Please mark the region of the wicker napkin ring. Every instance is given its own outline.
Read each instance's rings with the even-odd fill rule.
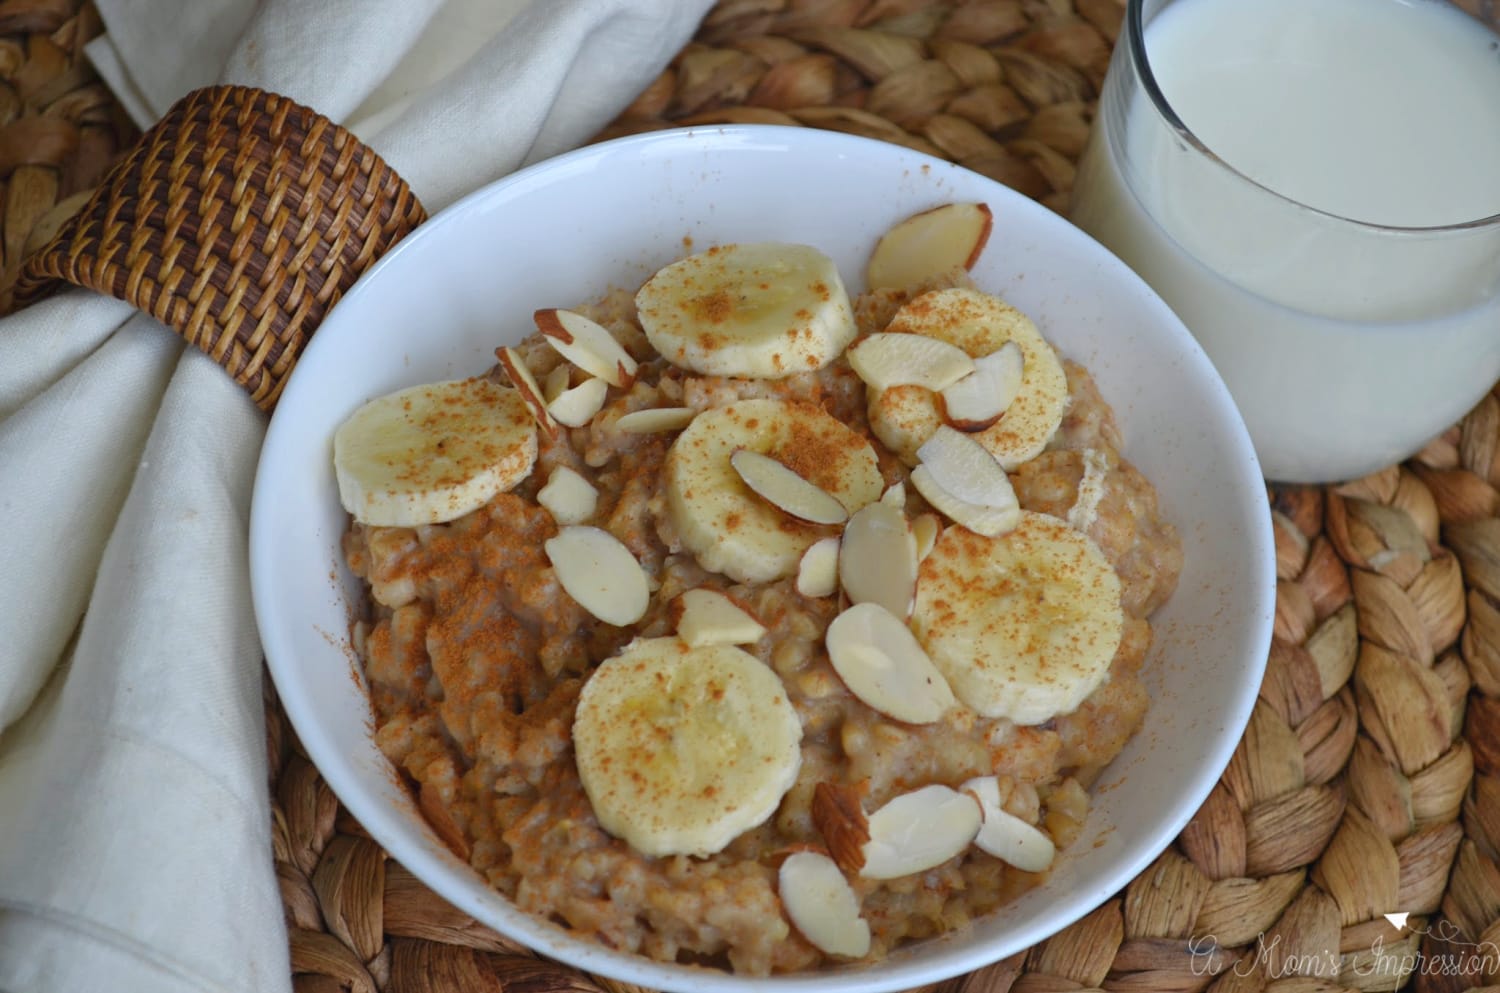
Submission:
[[[245,87],[223,86],[196,90],[177,103],[118,161],[84,207],[25,266],[16,287],[21,304],[43,296],[64,281],[122,299],[166,323],[224,367],[262,410],[272,410],[303,347],[334,303],[375,260],[426,218],[423,208],[404,181],[370,148],[323,116],[284,97]]]

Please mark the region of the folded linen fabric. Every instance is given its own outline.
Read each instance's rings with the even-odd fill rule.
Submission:
[[[0,554],[0,990],[272,991],[289,988],[286,935],[271,865],[259,647],[249,598],[246,546],[250,491],[266,418],[220,368],[151,318],[86,291],[71,290],[0,321]],[[611,119],[688,40],[710,0],[97,0],[108,31],[89,53],[139,124],[149,125],[187,91],[219,80],[282,93],[348,126],[399,171],[431,212],[492,179],[583,142]]]

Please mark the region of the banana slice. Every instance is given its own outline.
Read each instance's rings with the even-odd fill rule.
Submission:
[[[1105,680],[1122,636],[1121,582],[1096,543],[1060,519],[1024,510],[1016,527],[1000,537],[985,537],[961,528],[946,529],[920,567],[912,627],[933,662],[948,680],[957,698],[985,717],[1005,717],[1020,725],[1033,725],[1073,710]]]
[[[651,345],[672,364],[701,374],[751,378],[773,378],[820,369],[839,356],[856,335],[852,306],[833,260],[811,246],[767,242],[723,245],[668,265],[648,280],[636,294],[640,323]]]
[[[829,535],[829,528],[801,521],[767,502],[746,486],[730,461],[736,449],[745,449],[769,456],[834,497],[850,514],[880,499],[884,487],[875,452],[867,440],[813,403],[756,397],[700,412],[674,441],[665,462],[666,511],[685,548],[695,556],[702,567],[742,582],[764,582],[795,574],[802,555],[814,542]]]
[[[526,478],[536,461],[538,446],[534,421],[518,392],[481,378],[419,385],[371,401],[354,412],[334,433],[334,464],[342,505],[362,524],[405,527],[448,522],[469,513]]]
[[[636,640],[597,668],[580,693],[572,732],[580,778],[601,826],[647,856],[710,855],[770,817],[798,777],[802,726],[778,676],[767,665],[737,647],[720,644],[691,648],[675,637]]]
[[[956,346],[977,360],[998,351],[1009,341],[1020,346],[1023,372],[1014,396],[999,419],[972,434],[1009,471],[1039,454],[1059,427],[1068,401],[1067,379],[1058,355],[1027,316],[995,296],[964,288],[951,288],[924,293],[900,309],[885,330],[890,333],[924,334]],[[868,402],[871,426],[877,437],[905,460],[914,464],[916,450],[944,421],[940,396],[919,387],[906,386],[899,391],[871,389]],[[973,427],[966,415],[956,427]]]

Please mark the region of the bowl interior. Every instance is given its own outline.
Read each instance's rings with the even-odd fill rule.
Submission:
[[[969,929],[907,948],[876,967],[781,978],[774,985],[787,990],[900,989],[963,973],[1027,947],[1081,917],[1121,888],[1170,842],[1203,800],[1226,764],[1253,705],[1269,643],[1274,599],[1271,540],[1260,469],[1228,392],[1191,336],[1148,288],[1095,242],[1044,208],[985,178],[897,146],[813,130],[743,127],[663,132],[586,148],[515,174],[444,210],[384,258],[336,307],[299,361],[267,433],[255,488],[251,527],[251,564],[255,607],[268,662],[288,717],[328,783],[363,826],[398,860],[456,906],[537,950],[590,971],[655,988],[738,992],[767,984],[693,968],[664,965],[599,948],[518,911],[443,847],[425,826],[371,739],[371,716],[347,634],[357,586],[343,565],[338,545],[345,523],[332,470],[331,439],[337,424],[367,399],[418,382],[478,374],[493,362],[493,348],[529,334],[533,309],[583,303],[612,286],[631,287],[690,248],[728,241],[777,240],[814,244],[835,259],[852,293],[863,287],[863,266],[878,235],[902,216],[952,200],[985,200],[995,213],[994,235],[973,272],[979,283],[1027,312],[1064,354],[1088,365],[1115,411],[1127,441],[1123,452],[1157,485],[1165,514],[1185,540],[1186,564],[1177,593],[1160,614],[1146,677],[1153,701],[1146,725],[1096,786],[1089,826],[1043,885]]]

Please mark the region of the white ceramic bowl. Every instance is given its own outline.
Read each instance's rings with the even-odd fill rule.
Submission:
[[[1038,942],[1097,907],[1143,869],[1184,826],[1225,767],[1254,703],[1273,626],[1274,577],[1269,518],[1260,472],[1245,429],[1222,382],[1192,337],[1144,283],[1088,237],[1051,212],[990,180],[897,146],[815,130],[739,127],[665,132],[614,141],[555,158],[482,189],[437,215],[378,263],[333,310],[296,367],[268,431],[256,481],[251,527],[251,564],[255,606],[269,666],[287,714],[321,774],[356,818],[395,858],[453,904],[502,933],[581,969],[654,988],[706,992],[896,990],[968,972]],[[346,634],[358,590],[340,559],[339,540],[345,525],[332,469],[331,439],[337,425],[363,401],[406,385],[480,373],[492,364],[494,347],[529,334],[534,308],[575,304],[614,286],[633,286],[693,245],[740,240],[802,241],[830,253],[854,293],[862,289],[863,265],[878,234],[904,215],[951,200],[985,200],[995,212],[994,234],[973,273],[980,284],[1028,312],[1051,342],[1092,369],[1126,436],[1125,454],[1158,486],[1164,511],[1185,540],[1186,564],[1177,593],[1160,613],[1145,676],[1153,701],[1146,725],[1101,779],[1085,834],[1059,861],[1048,882],[969,929],[905,948],[879,965],[762,980],[658,963],[603,948],[517,910],[445,849],[420,819],[371,739],[371,716]]]

